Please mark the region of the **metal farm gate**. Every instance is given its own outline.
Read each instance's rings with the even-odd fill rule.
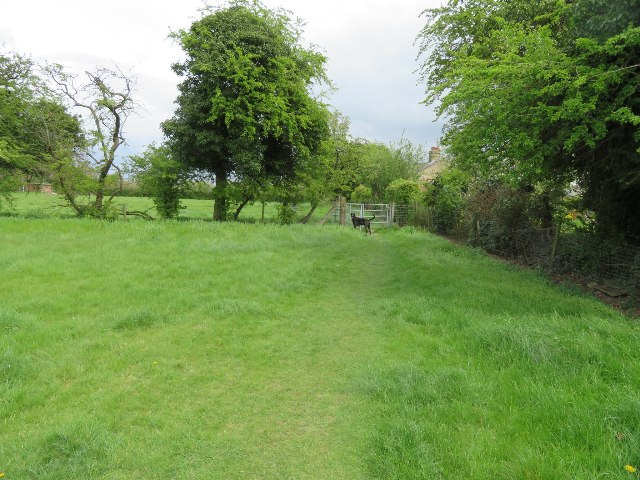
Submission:
[[[374,226],[382,226],[387,227],[393,225],[394,221],[394,212],[396,208],[394,204],[372,204],[346,203],[346,224],[351,225],[351,213],[355,213],[356,216],[364,218],[376,217],[370,222]],[[335,208],[332,215],[332,223],[340,223],[340,208]]]

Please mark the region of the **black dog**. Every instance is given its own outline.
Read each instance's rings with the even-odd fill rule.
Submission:
[[[351,213],[351,217],[353,224],[354,228],[355,228],[359,226],[364,226],[365,228],[365,236],[367,232],[371,235],[370,221],[376,218],[375,215],[370,219],[369,219],[358,217],[354,214],[356,213]]]

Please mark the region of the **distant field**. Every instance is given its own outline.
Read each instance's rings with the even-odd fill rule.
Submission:
[[[6,480],[273,479],[631,479],[624,465],[640,466],[640,325],[589,298],[551,285],[532,272],[523,271],[420,231],[387,229],[369,237],[351,228],[179,222],[104,222],[79,219],[0,217],[0,471]]]
[[[61,196],[39,193],[27,193],[22,192],[14,194],[15,208],[12,212],[17,215],[33,218],[39,218],[60,217],[64,218],[75,217],[74,211],[68,207]],[[212,218],[213,206],[213,200],[205,200],[183,199],[181,204],[186,208],[180,211],[180,219],[199,219],[206,220]],[[128,210],[135,210],[148,212],[152,217],[157,217],[157,213],[150,198],[140,197],[115,197],[114,204],[120,211],[125,204]],[[262,204],[257,202],[246,206],[241,212],[240,220],[247,222],[258,222],[262,217]],[[277,218],[276,203],[266,203],[264,216],[266,222],[275,222]],[[328,211],[329,204],[320,206],[312,217],[312,222],[316,222]],[[307,204],[300,204],[297,209],[300,217],[306,214],[311,207]]]

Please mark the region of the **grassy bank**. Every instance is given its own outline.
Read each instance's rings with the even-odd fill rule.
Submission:
[[[0,218],[0,469],[7,479],[139,479],[143,478],[378,479],[542,479],[629,478],[623,466],[640,464],[640,354],[637,323],[573,292],[557,289],[530,272],[523,272],[433,236],[406,230],[367,237],[349,228],[167,222],[102,222],[81,220]]]

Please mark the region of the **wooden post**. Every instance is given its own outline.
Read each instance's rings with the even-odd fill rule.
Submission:
[[[345,225],[346,223],[346,199],[344,196],[340,196],[339,198],[340,212],[340,225]]]
[[[324,225],[327,220],[332,216],[337,207],[334,205],[332,205],[329,210],[320,221],[319,224],[320,225]]]
[[[387,219],[388,225],[390,228],[393,224],[393,221],[395,213],[395,203],[391,203],[389,206],[389,215]]]
[[[264,220],[265,206],[265,200],[262,201],[261,216],[261,223],[264,224]]]
[[[122,209],[122,213],[124,221],[128,220],[127,219],[127,204],[123,204]]]

